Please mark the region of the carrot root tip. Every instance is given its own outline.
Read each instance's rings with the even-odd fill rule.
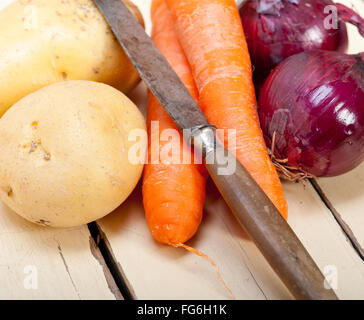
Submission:
[[[217,276],[225,288],[227,290],[234,300],[236,300],[236,298],[234,294],[223,278],[221,274],[217,265],[210,257],[196,249],[181,243],[179,244],[174,244],[173,246],[177,248],[183,248],[189,252],[194,254],[204,259],[210,263],[213,267],[214,268],[217,275]]]

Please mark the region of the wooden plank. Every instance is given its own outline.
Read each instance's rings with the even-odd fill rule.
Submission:
[[[364,163],[356,169],[344,175],[328,178],[321,178],[316,180],[318,186],[325,200],[345,232],[351,240],[359,255],[364,258],[364,185]]]
[[[337,274],[337,279],[333,279],[334,283],[337,281],[337,289],[335,290],[339,298],[344,299],[364,299],[364,264],[337,223],[333,216],[309,182],[304,186],[301,182],[300,184],[290,183],[284,183],[284,190],[288,201],[289,209],[289,223],[297,235],[301,240],[320,268],[324,275],[330,279]]]
[[[0,299],[123,299],[120,294],[100,252],[91,238],[87,226],[68,229],[55,229],[40,227],[22,219],[0,202]],[[1,0],[0,10],[10,3],[15,0]]]
[[[218,279],[212,268],[203,260],[183,250],[157,244],[151,236],[147,228],[141,203],[140,189],[137,189],[124,205],[107,217],[97,223],[106,236],[112,251],[135,296],[140,299],[227,299],[231,298]],[[204,219],[197,236],[188,244],[207,254],[216,262],[223,277],[238,299],[286,299],[291,297],[268,265],[256,247],[247,237],[237,224],[223,200],[210,182]],[[329,276],[338,274],[338,287],[336,291],[341,299],[364,299],[364,265],[345,237],[332,215],[310,184],[305,187],[301,184],[285,183],[284,186],[290,209],[289,222],[323,272]]]
[[[120,294],[99,252],[90,236],[87,226],[67,229],[53,229],[39,226],[30,223],[21,218],[0,202],[0,299],[122,299]]]
[[[320,192],[345,232],[347,233],[354,246],[364,260],[364,177],[364,163],[361,166],[346,174],[337,177],[325,178],[321,178],[316,181]],[[349,38],[349,47],[348,52],[353,54],[360,52],[364,52],[364,41],[354,26],[348,24]],[[353,7],[356,12],[364,13],[364,1],[338,1]]]
[[[182,248],[178,249],[158,244],[153,239],[147,227],[141,202],[141,191],[139,186],[128,201],[113,213],[97,223],[106,236],[113,252],[136,297],[140,299],[228,299],[232,298],[217,277],[213,268],[201,258],[189,253]],[[250,240],[244,247],[244,233],[238,228],[234,230],[235,221],[227,210],[216,189],[210,190],[206,207],[204,221],[197,236],[188,244],[207,254],[216,262],[224,279],[237,297],[242,299],[289,298],[289,294],[262,258],[257,255],[252,262],[248,259],[246,251],[252,250]],[[255,260],[259,261],[259,268],[262,272],[261,279],[257,279],[250,267]],[[262,283],[266,290],[261,289],[258,282]]]
[[[227,299],[231,298],[216,276],[213,269],[202,259],[181,249],[172,248],[158,244],[153,240],[146,225],[142,205],[140,185],[124,205],[97,223],[106,238],[110,250],[119,264],[119,269],[136,298],[145,299]],[[238,299],[283,299],[290,298],[289,294],[256,248],[233,219],[228,208],[214,187],[210,183],[208,188],[204,219],[197,235],[189,244],[207,254],[216,262],[223,277]],[[305,187],[301,184],[285,183],[284,187],[289,205],[289,222],[323,272],[335,280],[336,272],[338,285],[336,292],[341,299],[357,299],[364,298],[364,265],[328,209],[311,185],[307,183]],[[146,19],[148,30],[150,30],[149,9],[150,1],[134,0],[142,10]],[[139,87],[136,95],[144,110],[145,104],[145,91],[143,99],[143,87]]]

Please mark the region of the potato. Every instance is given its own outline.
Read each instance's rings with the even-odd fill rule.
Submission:
[[[126,93],[132,89],[139,81],[139,76],[115,38],[102,15],[94,4],[92,0],[18,0],[0,11],[1,30],[0,35],[0,116],[13,104],[28,94],[52,83],[67,80],[90,80],[106,83]],[[143,25],[143,19],[137,8],[128,0],[124,1]]]
[[[57,83],[41,89],[25,97],[10,108],[0,120],[0,198],[13,210],[28,220],[38,224],[56,227],[78,226],[101,218],[115,209],[125,200],[135,187],[141,175],[143,167],[142,160],[138,165],[128,159],[129,150],[139,150],[140,157],[144,160],[147,144],[145,119],[137,108],[124,94],[108,85],[89,81],[67,81]],[[129,137],[129,133],[135,133],[134,129],[141,133],[139,138],[133,141]]]

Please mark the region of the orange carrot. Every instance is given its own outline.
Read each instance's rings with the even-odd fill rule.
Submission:
[[[172,14],[179,40],[190,64],[199,92],[199,102],[209,122],[215,125],[220,129],[236,129],[235,134],[229,134],[229,138],[236,138],[236,149],[231,150],[265,192],[285,218],[287,218],[287,205],[279,178],[272,162],[269,157],[258,120],[256,99],[252,79],[252,71],[250,58],[238,10],[234,0],[165,0]],[[223,138],[227,148],[227,134]]]
[[[155,239],[163,244],[178,245],[185,243],[195,234],[201,221],[205,196],[205,190],[206,174],[204,166],[194,164],[193,157],[190,149],[183,141],[182,135],[173,121],[154,96],[149,92],[148,113],[147,117],[149,137],[148,163],[145,167],[143,181],[143,201],[149,228]],[[152,39],[174,69],[190,92],[197,101],[198,93],[191,71],[182,49],[177,39],[172,18],[163,0],[155,0],[152,4],[152,18],[153,24]],[[181,164],[169,163],[163,163],[161,158],[158,164],[151,163],[155,154],[162,156],[162,151],[169,142],[162,141],[161,135],[164,129],[175,129],[179,134]],[[159,121],[159,135],[152,135],[151,128],[151,121]],[[182,159],[189,159],[193,159],[189,164],[182,164]]]

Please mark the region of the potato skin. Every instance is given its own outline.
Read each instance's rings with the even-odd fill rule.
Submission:
[[[104,18],[91,0],[18,0],[0,11],[1,30],[0,35],[0,116],[13,104],[28,94],[52,83],[67,80],[90,80],[106,83],[126,93],[132,89],[139,81],[139,77],[136,71],[113,35]],[[123,0],[142,24],[144,20],[137,8],[128,0]]]
[[[0,120],[0,199],[16,212],[28,220],[43,225],[58,227],[70,227],[85,224],[100,218],[114,210],[125,200],[135,187],[142,174],[143,164],[132,164],[128,159],[128,150],[136,143],[128,139],[129,132],[134,129],[139,129],[146,133],[145,119],[138,109],[124,94],[108,85],[87,81],[68,81],[57,83],[41,89],[25,97],[8,110]],[[146,137],[142,144],[142,154],[147,147]]]

